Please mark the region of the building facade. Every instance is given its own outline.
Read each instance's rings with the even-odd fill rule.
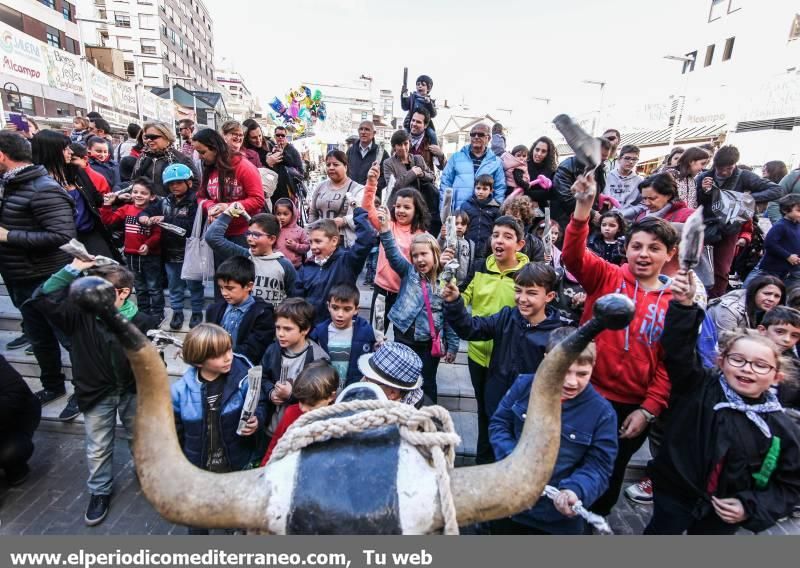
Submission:
[[[80,54],[79,37],[80,33],[76,21],[76,8],[74,4],[66,0],[3,0],[0,4],[0,21],[11,27],[50,45],[74,54]]]
[[[241,121],[254,116],[259,110],[259,106],[256,99],[245,83],[244,79],[239,73],[234,70],[220,67],[215,70],[215,78],[217,83],[221,88],[228,114],[231,119]]]

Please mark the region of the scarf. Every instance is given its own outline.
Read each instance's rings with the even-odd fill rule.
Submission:
[[[120,314],[130,321],[138,312],[138,306],[129,300],[126,299],[123,304],[118,310]]]
[[[409,134],[410,142],[412,147],[418,148],[422,142],[425,134],[425,133],[424,129],[423,132],[418,135]]]
[[[768,438],[773,437],[767,423],[760,415],[773,412],[782,412],[783,408],[777,399],[776,395],[770,391],[765,392],[766,402],[758,404],[746,404],[740,395],[733,390],[727,382],[722,373],[720,373],[718,378],[719,382],[727,401],[716,404],[713,408],[715,411],[728,408],[736,411],[745,413],[746,417],[757,426],[762,433]]]

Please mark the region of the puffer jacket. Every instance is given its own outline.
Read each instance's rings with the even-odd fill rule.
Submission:
[[[169,194],[168,190],[164,187],[162,179],[164,169],[174,163],[180,163],[185,165],[190,168],[195,179],[198,184],[201,178],[193,160],[174,148],[170,147],[162,154],[157,154],[145,152],[136,160],[131,176],[131,180],[141,176],[151,180],[154,186],[154,191],[156,195],[163,197]]]
[[[164,222],[178,226],[186,230],[186,234],[182,236],[167,230],[161,230],[161,248],[163,256],[165,262],[184,262],[187,238],[191,237],[195,218],[197,213],[198,205],[195,191],[189,190],[184,196],[178,199],[172,194],[158,200],[147,208],[146,214],[153,216],[164,216]]]
[[[476,252],[479,258],[487,247],[489,243],[493,228],[494,222],[500,214],[500,204],[494,197],[481,201],[473,194],[468,199],[463,202],[459,208],[469,216],[469,224],[465,236],[468,239],[473,241],[476,246]],[[453,207],[454,212],[457,208]]]
[[[261,457],[257,447],[258,435],[240,436],[236,434],[240,416],[248,390],[248,370],[251,366],[244,357],[235,354],[230,372],[216,379],[225,381],[221,404],[219,427],[222,442],[232,471],[241,470],[252,461]],[[193,367],[185,372],[182,378],[171,386],[171,394],[176,425],[181,447],[188,460],[195,466],[203,468],[207,460],[207,437],[208,427],[204,400],[206,386],[198,379],[198,369]],[[262,389],[255,412],[262,429],[266,418],[266,392]]]
[[[274,202],[274,208],[282,205],[291,207],[292,216],[289,222],[285,227],[281,227],[278,238],[275,245],[274,250],[281,252],[293,265],[295,269],[299,269],[303,262],[310,247],[309,238],[304,228],[298,226],[297,222],[298,216],[298,211],[293,201],[288,198],[281,198]],[[294,244],[290,246],[287,244],[287,240],[292,240]]]
[[[471,146],[467,144],[459,151],[455,153],[447,163],[440,179],[440,203],[444,202],[445,193],[447,188],[453,188],[452,209],[457,211],[474,193],[475,180],[478,176],[486,174],[494,178],[493,194],[498,203],[503,203],[506,191],[506,180],[502,161],[488,148],[476,173],[474,169],[470,151]]]
[[[71,256],[57,248],[76,237],[74,218],[74,204],[68,193],[48,175],[46,169],[39,165],[32,165],[19,171],[0,188],[0,225],[9,231],[6,243],[0,243],[0,272],[5,280],[19,281],[36,280],[49,276],[71,261]]]

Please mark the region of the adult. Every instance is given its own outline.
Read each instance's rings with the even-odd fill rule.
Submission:
[[[646,217],[657,217],[672,223],[683,223],[694,211],[679,199],[676,181],[674,177],[668,173],[657,173],[647,178],[640,183],[637,190],[641,195],[641,204],[634,205],[623,208],[621,212],[626,221],[638,221]]]
[[[256,167],[241,154],[232,152],[221,135],[213,129],[207,128],[194,133],[193,144],[203,163],[203,176],[197,195],[198,200],[208,215],[209,222],[213,222],[231,203],[238,202],[250,216],[255,215],[263,211],[265,200],[261,182],[261,177]],[[245,218],[241,216],[232,219],[225,234],[228,239],[242,246],[247,246],[245,234],[249,226]]]
[[[780,180],[779,184],[785,194],[800,193],[800,166],[790,172]],[[767,208],[766,213],[772,223],[775,223],[782,218],[777,201],[772,201]]]
[[[348,172],[348,155],[339,150],[331,150],[325,158],[327,178],[319,183],[311,193],[309,208],[309,223],[322,219],[330,219],[335,222],[342,236],[342,244],[347,248],[355,242],[355,227],[353,219],[353,212],[350,203],[361,203],[364,186],[349,177]],[[350,194],[350,200],[348,204],[348,194]]]
[[[72,199],[48,174],[43,166],[33,164],[30,143],[18,134],[1,130],[0,135],[0,218],[0,271],[12,302],[21,313],[25,332],[30,340],[41,374],[42,389],[35,394],[43,405],[66,394],[59,345],[53,330],[43,314],[26,303],[36,289],[55,272],[71,261],[71,256],[58,248],[76,236]]]
[[[640,149],[634,145],[624,145],[620,150],[619,158],[607,174],[605,187],[602,193],[613,198],[623,207],[635,205],[640,201],[641,195],[638,188],[644,178],[636,173],[636,165],[639,161]]]
[[[778,184],[788,173],[787,165],[781,160],[774,160],[766,162],[762,169],[762,177]]]
[[[677,168],[681,156],[685,151],[684,147],[676,146],[670,152],[667,156],[665,156],[664,160],[659,168],[659,171],[665,171],[671,168]]]
[[[374,162],[379,162],[380,174],[378,181],[378,194],[380,195],[387,182],[383,174],[383,164],[389,157],[387,153],[375,140],[375,127],[371,121],[367,120],[361,122],[358,128],[358,142],[352,145],[347,152],[347,176],[362,186],[366,184],[368,171]]]
[[[550,200],[551,218],[557,221],[562,228],[566,227],[575,205],[575,199],[571,188],[579,176],[583,174],[588,167],[575,156],[571,156],[559,164],[553,179],[552,195]],[[598,196],[602,194],[606,184],[606,177],[608,169],[607,161],[612,151],[612,143],[607,139],[602,137],[597,139],[601,146],[601,161],[594,173]]]
[[[271,198],[273,206],[280,198],[289,198],[299,206],[296,188],[298,182],[302,180],[304,167],[301,156],[294,146],[288,141],[288,132],[285,127],[279,126],[274,130],[275,146],[272,152],[267,155],[266,162],[266,167],[278,173],[278,182]]]
[[[447,160],[440,146],[432,143],[427,133],[427,129],[431,121],[431,117],[427,110],[423,108],[418,110],[413,113],[409,124],[410,146],[410,154],[421,156],[430,170],[434,172],[434,169],[443,170],[447,162]]]
[[[552,181],[558,166],[558,153],[554,143],[548,136],[540,136],[531,146],[528,154],[527,165],[528,173],[531,180],[535,180],[538,176],[543,175]]]
[[[778,278],[767,274],[754,279],[745,287],[730,292],[708,307],[708,313],[717,328],[717,332],[734,331],[746,328],[755,329],[758,325],[766,312],[778,305],[782,304],[785,296],[785,284]]]
[[[195,123],[190,119],[183,119],[178,122],[178,130],[181,140],[180,151],[185,155],[193,159],[194,156],[194,147],[192,143],[192,137],[194,133]]]
[[[172,163],[182,163],[191,169],[196,180],[200,179],[199,173],[192,159],[174,147],[175,135],[167,125],[161,122],[146,122],[143,127],[142,136],[145,146],[132,171],[131,178],[144,177],[150,180],[153,184],[155,194],[162,197],[168,195],[168,190],[163,186],[162,177],[164,169]]]
[[[427,228],[431,234],[437,235],[441,226],[441,221],[436,213],[439,209],[439,193],[433,184],[435,177],[421,156],[410,154],[410,138],[408,133],[402,129],[397,131],[392,135],[391,144],[393,152],[392,156],[383,163],[383,175],[388,182],[393,176],[395,180],[394,191],[409,187],[417,189],[424,199],[429,212],[433,212],[431,222]],[[390,194],[389,199],[393,198]]]
[[[254,151],[243,147],[244,137],[244,132],[241,123],[234,120],[230,120],[223,123],[220,130],[232,154],[237,153],[241,154],[252,164],[257,168],[262,167],[258,154]]]
[[[712,226],[706,230],[706,242],[713,245],[714,273],[714,285],[709,291],[709,297],[714,298],[721,296],[727,292],[729,274],[742,223],[725,224],[719,220],[719,216],[729,214],[727,210],[720,210],[719,193],[716,189],[742,193],[750,193],[757,204],[772,201],[781,197],[784,192],[782,187],[772,181],[761,178],[752,172],[736,168],[740,157],[737,147],[729,145],[721,147],[713,159],[713,169],[699,175],[696,181],[696,188],[698,196],[698,204],[704,206],[704,215],[707,221],[712,221]]]
[[[458,209],[474,194],[475,179],[481,175],[491,175],[494,180],[493,194],[496,201],[502,203],[505,196],[506,187],[505,174],[502,161],[488,148],[490,139],[490,127],[483,123],[477,123],[470,130],[470,144],[465,145],[462,149],[453,155],[445,167],[440,180],[440,202],[443,202],[444,196],[447,189],[452,189],[452,210]]]
[[[78,239],[87,249],[90,254],[114,257],[114,251],[110,237],[101,220],[99,210],[103,203],[102,195],[85,170],[72,163],[73,152],[70,147],[70,138],[54,130],[42,130],[31,140],[33,163],[43,166],[52,179],[56,181],[70,196],[74,204],[73,216]]]
[[[611,143],[611,150],[608,158],[609,162],[608,166],[613,166],[617,156],[617,150],[621,142],[621,135],[620,131],[614,128],[609,128],[604,131],[601,137],[607,140]]]
[[[137,143],[137,138],[141,128],[137,123],[129,123],[126,129],[126,134],[127,136],[125,140],[116,146],[113,155],[116,162],[119,163],[125,157],[129,156],[133,148]]]
[[[675,179],[677,184],[679,199],[687,204],[689,208],[696,209],[698,205],[697,198],[697,192],[695,179],[705,168],[709,160],[709,155],[707,151],[699,147],[690,147],[681,153],[677,161],[677,166],[664,169],[664,171],[671,174]]]
[[[244,148],[251,150],[258,154],[261,165],[258,167],[267,167],[267,156],[272,151],[265,138],[260,125],[252,118],[245,120],[242,124],[244,131],[244,139],[243,144]]]
[[[40,422],[41,412],[41,403],[31,391],[17,370],[12,367],[1,354],[0,356],[0,470],[4,471],[7,485],[14,487],[22,484],[28,476],[29,470],[27,463],[34,451],[33,435]]]

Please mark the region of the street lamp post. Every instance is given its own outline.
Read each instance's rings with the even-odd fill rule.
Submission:
[[[688,86],[689,71],[684,71],[684,78],[679,97],[678,103],[670,132],[670,137],[668,143],[668,145],[671,149],[675,143],[679,122],[685,108],[685,102],[687,94]],[[662,57],[664,59],[683,62],[684,66],[688,63],[695,61],[695,59],[690,57],[670,55],[666,55]]]
[[[589,84],[599,86],[599,103],[595,118],[593,119],[592,128],[592,136],[597,136],[597,128],[599,124],[603,108],[604,96],[604,89],[607,83],[603,81],[591,80],[583,80],[582,83]]]

